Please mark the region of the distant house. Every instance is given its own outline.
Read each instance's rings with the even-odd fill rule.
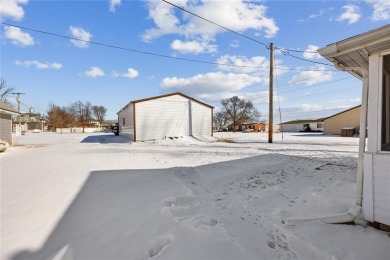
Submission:
[[[27,131],[31,130],[38,129],[42,130],[44,117],[43,119],[40,114],[34,113],[33,109],[31,108],[30,108],[28,113],[21,113],[16,117],[14,119],[12,125],[13,123],[13,132],[16,132],[16,130],[19,126],[19,121],[21,126],[21,131],[27,132]]]
[[[361,105],[359,105],[346,110],[328,117],[324,119],[324,133],[327,134],[336,135],[340,135],[342,131],[342,129],[347,127],[355,129],[355,133],[359,133],[360,123],[360,121]]]
[[[310,131],[316,131],[320,132],[324,131],[324,121],[323,117],[318,119],[302,119],[294,120],[286,122],[279,124],[279,130],[282,132],[298,132],[307,131],[309,127]]]
[[[0,140],[6,141],[10,144],[12,144],[12,116],[17,115],[19,115],[19,112],[6,104],[0,101]]]
[[[244,123],[236,124],[236,131],[251,132],[264,132],[265,130],[265,124],[262,122],[246,122]],[[232,124],[227,127],[229,131],[234,131],[234,127],[233,124]]]
[[[174,93],[137,100],[132,101],[118,112],[119,135],[127,135],[131,137],[133,141],[138,141],[180,137],[185,136],[212,136],[213,116],[213,107],[205,103],[178,92]]]
[[[368,221],[372,222],[379,227],[390,227],[390,112],[390,24],[382,27],[329,45],[323,48],[318,50],[320,54],[334,64],[336,68],[348,72],[362,81],[363,88],[360,122],[360,134],[357,179],[357,186],[356,207],[362,207],[364,218]],[[366,126],[368,130],[367,141],[366,143]]]

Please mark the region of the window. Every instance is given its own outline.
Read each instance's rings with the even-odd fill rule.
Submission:
[[[323,128],[323,123],[317,123],[317,128]]]
[[[304,129],[310,126],[310,124],[303,124],[303,127]]]
[[[122,119],[123,123],[123,127],[125,124],[125,117],[123,117]]]
[[[390,151],[390,55],[387,55],[383,57],[383,64],[382,87],[382,106],[381,110],[382,112],[381,125],[382,123],[381,132],[381,142],[382,150],[385,151]]]

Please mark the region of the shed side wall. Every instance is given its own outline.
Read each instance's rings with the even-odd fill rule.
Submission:
[[[6,141],[10,144],[12,144],[12,124],[11,115],[0,113],[0,139]]]
[[[212,109],[196,102],[191,102],[192,118],[192,135],[196,137],[197,136],[211,136],[212,134]]]
[[[347,127],[351,126],[355,128],[356,133],[358,133],[359,132],[361,107],[358,107],[343,113],[335,116],[324,120],[324,133],[326,134],[337,135],[341,135],[341,131],[343,127]]]
[[[132,139],[133,139],[134,133],[133,111],[133,107],[131,104],[129,107],[123,110],[118,114],[119,126],[119,131],[120,135],[124,135],[128,136]],[[123,119],[125,120],[125,124],[123,124]]]

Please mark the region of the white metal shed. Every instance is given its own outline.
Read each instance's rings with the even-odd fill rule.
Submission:
[[[19,113],[18,111],[9,106],[3,102],[0,101],[0,140],[6,141],[10,144],[12,144],[12,118],[10,118],[14,115],[18,115]]]
[[[139,141],[150,140],[188,136],[212,136],[213,107],[207,104],[178,92],[132,101],[118,112],[119,134],[123,135],[127,135],[131,137],[133,141]]]
[[[319,51],[319,53],[333,63],[338,69],[347,71],[363,81],[362,105],[361,109],[360,124],[359,158],[358,165],[356,206],[362,207],[365,219],[372,222],[390,226],[390,113],[390,24],[382,27],[347,39],[327,46]],[[366,126],[368,131],[367,150],[365,146],[366,130]]]

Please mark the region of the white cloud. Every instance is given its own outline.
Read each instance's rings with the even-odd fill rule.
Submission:
[[[242,56],[229,55],[225,55],[218,58],[216,62],[222,64],[236,65],[232,66],[219,65],[218,68],[222,70],[233,72],[242,73],[249,73],[259,75],[263,75],[265,81],[268,81],[269,73],[269,68],[270,64],[269,60],[265,57],[261,56],[256,56],[249,58]],[[276,75],[281,75],[287,71],[282,69],[287,67],[282,65],[282,60],[275,60],[275,67],[280,68],[276,70]]]
[[[227,64],[231,65],[242,66],[242,67],[229,66],[219,65],[218,68],[227,71],[242,73],[259,73],[259,71],[264,72],[270,71],[269,70],[269,65],[270,65],[269,61],[266,57],[260,56],[256,56],[249,58],[242,56],[229,55],[225,55],[220,57],[219,57],[216,62],[222,64]]]
[[[374,21],[381,21],[390,20],[390,1],[388,0],[365,0],[366,3],[372,6],[373,10],[373,15],[372,13],[371,19]]]
[[[318,46],[312,45],[308,45],[308,47],[303,54],[304,58],[309,59],[321,59],[322,57],[319,53],[315,52],[320,48]]]
[[[114,72],[112,74],[113,77],[122,77],[130,79],[136,78],[139,74],[140,73],[136,70],[132,68],[129,68],[126,73],[122,73]]]
[[[306,22],[312,19],[315,19],[321,17],[328,12],[333,10],[333,9],[331,6],[330,8],[324,9],[319,10],[319,11],[308,16],[308,18],[303,19],[299,19],[298,22]]]
[[[19,21],[20,20],[24,17],[24,10],[21,6],[28,3],[28,0],[1,0],[0,11],[0,21],[3,21],[4,18],[9,18],[13,20]]]
[[[83,41],[75,40],[69,40],[76,46],[82,48],[87,48],[89,47],[88,42],[85,41],[91,41],[92,36],[89,32],[84,30],[83,28],[79,27],[70,26],[70,32],[72,36],[73,37],[81,40]]]
[[[263,82],[263,77],[253,76],[246,74],[225,73],[219,72],[214,72],[216,73],[199,74],[189,78],[179,78],[175,77],[169,78],[164,78],[161,84],[161,88],[165,91],[171,92],[176,91],[182,92],[193,95],[218,94],[218,93],[238,91],[246,87],[250,86],[254,84]]]
[[[250,2],[243,0],[226,1],[204,0],[193,2],[182,0],[175,0],[173,3],[214,22],[222,25],[230,29],[241,32],[246,30],[251,29],[263,32],[266,37],[274,37],[277,33],[279,29],[274,20],[266,16],[267,7],[257,2]],[[149,18],[153,19],[156,27],[149,29],[144,33],[143,38],[147,42],[163,35],[172,34],[176,34],[183,35],[191,39],[198,37],[209,40],[214,38],[216,34],[227,31],[219,27],[186,13],[181,17],[176,16],[176,8],[162,1],[148,0]]]
[[[171,48],[176,51],[183,53],[196,53],[194,54],[203,53],[213,53],[217,51],[217,45],[212,45],[207,42],[209,41],[204,41],[198,42],[200,41],[189,41],[185,42],[178,40],[174,40],[171,44]]]
[[[18,28],[10,26],[5,26],[4,36],[6,39],[10,39],[14,45],[17,45],[25,47],[26,46],[33,46],[35,43],[33,37],[31,37],[28,33],[22,32],[20,28]]]
[[[85,71],[84,74],[85,76],[94,78],[97,77],[101,77],[105,75],[104,71],[98,67],[90,67],[92,68],[88,71]]]
[[[310,86],[319,83],[325,82],[330,80],[334,77],[333,76],[332,72],[328,71],[325,71],[325,66],[321,65],[317,65],[312,67],[309,69],[318,70],[316,71],[302,71],[292,77],[292,79],[287,83],[291,84],[302,85]]]
[[[350,4],[352,5],[348,5],[341,7],[345,10],[344,13],[339,16],[339,17],[335,20],[340,22],[344,21],[346,21],[349,23],[347,24],[352,24],[358,21],[360,18],[361,17],[360,10],[359,6]]]
[[[62,68],[62,64],[56,63],[57,62],[52,63],[46,62],[43,63],[35,60],[28,60],[26,61],[15,61],[15,64],[19,66],[22,66],[28,68],[31,66],[35,66],[38,69],[53,69],[58,70]]]
[[[109,0],[109,8],[111,12],[115,12],[116,11],[116,7],[120,5],[121,4],[121,0]]]
[[[230,46],[234,48],[238,48],[240,46],[240,42],[237,40],[233,40],[230,44]]]

